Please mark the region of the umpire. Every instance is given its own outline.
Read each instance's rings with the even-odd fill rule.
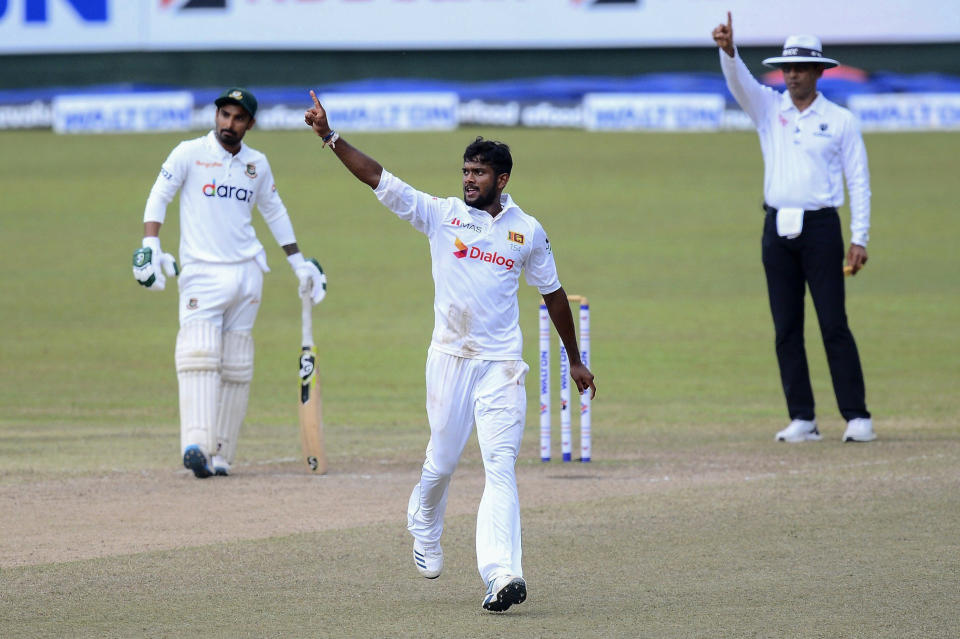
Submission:
[[[757,128],[765,166],[763,207],[766,212],[762,240],[762,256],[775,330],[776,352],[791,423],[775,435],[778,442],[820,441],[804,343],[804,286],[809,285],[820,326],[839,409],[847,424],[842,441],[868,442],[875,439],[871,417],[866,407],[863,375],[857,348],[847,322],[843,268],[844,247],[837,207],[843,204],[843,179],[845,175],[850,198],[852,238],[846,256],[847,270],[854,275],[867,263],[870,193],[866,151],[857,121],[849,111],[831,102],[816,90],[824,69],[839,63],[823,56],[820,39],[811,35],[788,36],[781,56],[766,59],[763,64],[782,70],[787,90],[782,94],[759,83],[750,73],[734,46],[731,14],[727,13],[727,23],[718,25],[711,33],[720,50],[720,62],[729,90]]]

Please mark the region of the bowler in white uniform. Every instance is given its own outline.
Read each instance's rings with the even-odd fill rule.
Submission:
[[[306,260],[300,252],[286,208],[280,198],[266,156],[242,143],[245,133],[254,126],[258,101],[244,88],[230,88],[216,100],[215,127],[208,135],[179,143],[163,164],[145,206],[143,247],[134,251],[133,274],[140,284],[153,291],[164,290],[166,277],[178,271],[173,256],[161,250],[159,235],[168,204],[180,190],[180,218],[179,331],[176,344],[175,361],[178,379],[181,429],[181,452],[184,466],[200,478],[228,474],[235,457],[239,432],[246,413],[254,362],[254,345],[252,332],[262,297],[263,273],[269,271],[264,248],[257,238],[250,220],[255,204],[298,278],[301,293],[310,293],[315,304],[325,295],[325,277],[315,261]]]
[[[477,515],[476,548],[479,573],[487,589],[481,607],[498,613],[524,601],[527,593],[521,562],[521,528],[515,468],[523,433],[526,409],[525,376],[529,368],[523,359],[517,295],[521,270],[528,284],[538,287],[570,359],[570,374],[579,392],[596,392],[593,376],[580,359],[570,305],[558,278],[549,240],[538,220],[522,211],[504,190],[513,167],[508,146],[479,138],[467,147],[463,159],[463,198],[437,198],[414,189],[342,139],[329,125],[325,111],[311,91],[314,103],[304,118],[355,177],[372,188],[380,202],[429,238],[435,293],[435,323],[426,363],[426,408],[431,433],[419,482],[413,489],[408,506],[408,529],[412,536],[415,567],[425,578],[438,578],[443,566],[441,539],[449,482],[475,423],[485,471],[485,486]]]

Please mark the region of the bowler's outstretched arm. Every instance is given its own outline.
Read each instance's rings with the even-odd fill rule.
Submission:
[[[337,136],[332,143],[326,141],[334,135],[334,131],[330,128],[325,111],[320,103],[313,90],[309,92],[315,105],[305,112],[305,122],[325,141],[325,145],[329,143],[335,154],[354,176],[372,188],[376,188],[379,184],[382,172],[382,166],[377,162]]]

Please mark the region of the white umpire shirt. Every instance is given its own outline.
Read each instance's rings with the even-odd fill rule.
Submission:
[[[488,360],[522,360],[522,335],[519,324],[518,288],[520,272],[524,271],[527,283],[537,287],[541,294],[553,293],[561,287],[549,241],[541,224],[533,217],[525,213],[505,193],[501,197],[502,212],[495,217],[484,211],[470,207],[457,197],[438,198],[416,190],[384,169],[375,192],[379,200],[401,218],[426,235],[429,240],[435,289],[434,308],[436,320],[430,347],[444,353],[465,358]]]
[[[179,260],[185,265],[195,261],[214,263],[236,263],[255,258],[263,270],[267,270],[265,253],[251,223],[252,209],[256,205],[278,243],[282,246],[297,241],[286,209],[278,194],[270,166],[265,155],[241,143],[241,150],[235,155],[224,149],[212,131],[205,136],[181,142],[170,154],[164,163],[148,198],[144,214],[144,222],[163,222],[168,204],[180,189],[180,232]]]
[[[749,71],[736,50],[732,58],[719,49],[722,70],[731,93],[756,126],[764,160],[764,195],[766,203],[774,208],[799,207],[808,210],[842,206],[844,200],[843,179],[845,175],[850,198],[852,243],[866,247],[869,238],[870,212],[870,192],[867,156],[858,121],[850,111],[831,102],[819,93],[814,102],[801,113],[793,104],[788,92],[781,93],[759,83]]]

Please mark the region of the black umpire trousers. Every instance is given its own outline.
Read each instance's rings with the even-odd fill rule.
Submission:
[[[790,419],[814,420],[815,406],[804,343],[804,295],[808,284],[817,315],[839,410],[845,420],[871,417],[865,406],[865,389],[861,365],[855,341],[849,328],[845,307],[845,285],[843,271],[844,247],[839,216],[835,208],[804,212],[802,233],[799,237],[788,239],[778,235],[776,225],[776,210],[764,204],[766,213],[762,241],[762,259],[767,281],[769,301],[774,323],[776,352]]]

